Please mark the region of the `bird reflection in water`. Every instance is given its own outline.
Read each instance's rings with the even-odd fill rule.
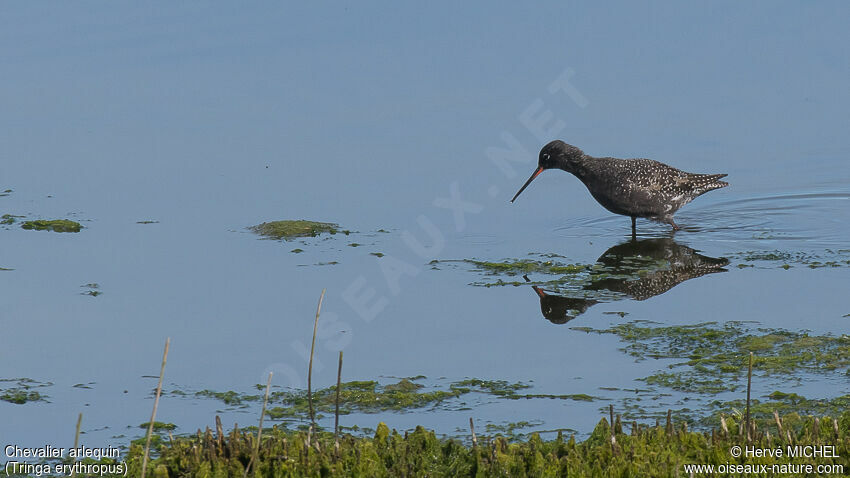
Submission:
[[[594,268],[594,278],[580,289],[561,295],[547,291],[536,285],[531,286],[540,299],[541,312],[546,319],[555,324],[564,324],[582,314],[590,307],[598,303],[629,299],[641,301],[664,293],[680,283],[711,273],[726,272],[727,259],[703,256],[690,247],[678,244],[671,238],[655,238],[639,240],[633,238],[626,242],[613,246],[600,256]],[[524,279],[530,282],[527,274]]]

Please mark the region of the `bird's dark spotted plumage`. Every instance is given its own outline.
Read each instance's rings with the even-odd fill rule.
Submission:
[[[642,217],[670,224],[675,229],[679,229],[673,220],[674,212],[697,197],[711,190],[727,186],[728,182],[720,181],[727,174],[700,174],[688,173],[654,160],[646,159],[620,159],[607,157],[599,158],[587,155],[577,147],[555,140],[543,147],[539,156],[538,168],[516,195],[512,201],[544,170],[557,168],[572,173],[582,181],[596,200],[609,211],[631,217],[634,231],[635,218]]]

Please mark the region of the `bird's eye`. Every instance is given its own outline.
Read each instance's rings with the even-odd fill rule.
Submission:
[[[543,157],[544,160],[548,160],[550,156],[549,154],[544,154]]]

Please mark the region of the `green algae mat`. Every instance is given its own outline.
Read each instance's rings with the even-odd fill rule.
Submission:
[[[43,230],[57,232],[79,232],[82,228],[81,223],[66,219],[58,219],[54,220],[35,220],[25,221],[21,223],[21,228],[27,230]],[[0,224],[5,225],[15,224],[17,220],[24,217],[8,214],[3,214],[0,218]]]
[[[255,233],[270,239],[281,240],[288,240],[303,237],[314,237],[324,233],[335,234],[338,232],[348,233],[351,231],[339,231],[339,224],[302,220],[282,220],[278,221],[266,222],[247,228]]]

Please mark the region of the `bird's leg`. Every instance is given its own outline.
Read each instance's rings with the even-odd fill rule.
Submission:
[[[673,220],[672,217],[670,217],[667,222],[672,226],[672,230],[674,231],[677,231],[681,229]]]

